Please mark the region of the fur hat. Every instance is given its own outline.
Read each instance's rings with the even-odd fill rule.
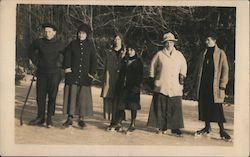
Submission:
[[[88,34],[92,33],[91,32],[91,30],[90,26],[84,23],[82,24],[78,27],[77,33],[78,32],[83,31],[87,33]]]

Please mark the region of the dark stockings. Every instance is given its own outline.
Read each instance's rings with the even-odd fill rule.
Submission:
[[[224,126],[222,122],[218,122],[218,125],[220,129],[220,132],[224,131]]]
[[[131,126],[134,127],[135,126],[135,122],[137,114],[137,110],[131,110]]]
[[[211,131],[211,126],[209,121],[206,121],[205,124],[205,129],[209,131],[210,129]]]

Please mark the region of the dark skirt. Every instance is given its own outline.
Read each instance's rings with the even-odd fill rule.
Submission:
[[[199,120],[209,122],[219,122],[221,123],[226,122],[224,115],[223,107],[221,103],[214,103],[213,91],[207,88],[207,91],[203,90],[200,92],[198,104],[199,116]]]
[[[116,101],[118,106],[118,110],[126,110],[124,109],[131,110],[139,110],[141,109],[140,100],[140,93],[139,91],[135,92],[129,89],[124,88],[124,89],[121,90],[118,97],[117,98],[118,100]]]
[[[160,93],[154,93],[150,109],[148,121],[147,125],[153,127],[163,129],[179,129],[184,127],[183,117],[182,110],[182,98],[181,96],[169,97],[164,95]]]
[[[66,83],[64,90],[63,110],[63,114],[74,115],[85,116],[89,116],[93,115],[93,105],[92,98],[91,87],[89,86],[80,86],[73,84],[71,85],[67,85]]]

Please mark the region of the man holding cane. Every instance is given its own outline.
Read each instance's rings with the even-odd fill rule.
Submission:
[[[38,108],[37,113],[37,117],[29,122],[30,125],[43,125],[45,121],[45,110],[46,98],[48,94],[48,100],[47,113],[46,126],[49,128],[53,126],[52,119],[53,114],[54,116],[56,99],[59,84],[61,80],[61,76],[60,69],[62,58],[61,56],[64,49],[62,42],[58,41],[55,37],[57,30],[56,26],[49,23],[41,25],[44,31],[44,37],[40,39],[36,40],[32,43],[31,48],[29,52],[29,57],[33,63],[37,68],[36,76],[37,75],[36,91],[37,99],[36,97]]]

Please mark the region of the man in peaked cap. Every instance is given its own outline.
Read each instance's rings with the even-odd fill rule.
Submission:
[[[51,28],[56,31],[59,29],[53,24],[51,23],[44,23],[43,25],[42,23],[42,28],[45,29],[47,27]]]
[[[55,38],[57,30],[56,26],[50,23],[44,23],[42,26],[44,33],[44,37],[40,39],[35,40],[30,47],[29,56],[32,62],[37,68],[37,81],[36,85],[37,105],[38,106],[37,111],[37,117],[29,122],[30,125],[43,125],[45,121],[45,110],[46,98],[48,94],[48,98],[47,115],[46,124],[48,128],[52,127],[53,123],[52,122],[52,116],[54,115],[55,109],[56,98],[58,90],[58,88],[61,78],[60,68],[62,59],[62,55],[64,50],[64,44],[60,41]]]

